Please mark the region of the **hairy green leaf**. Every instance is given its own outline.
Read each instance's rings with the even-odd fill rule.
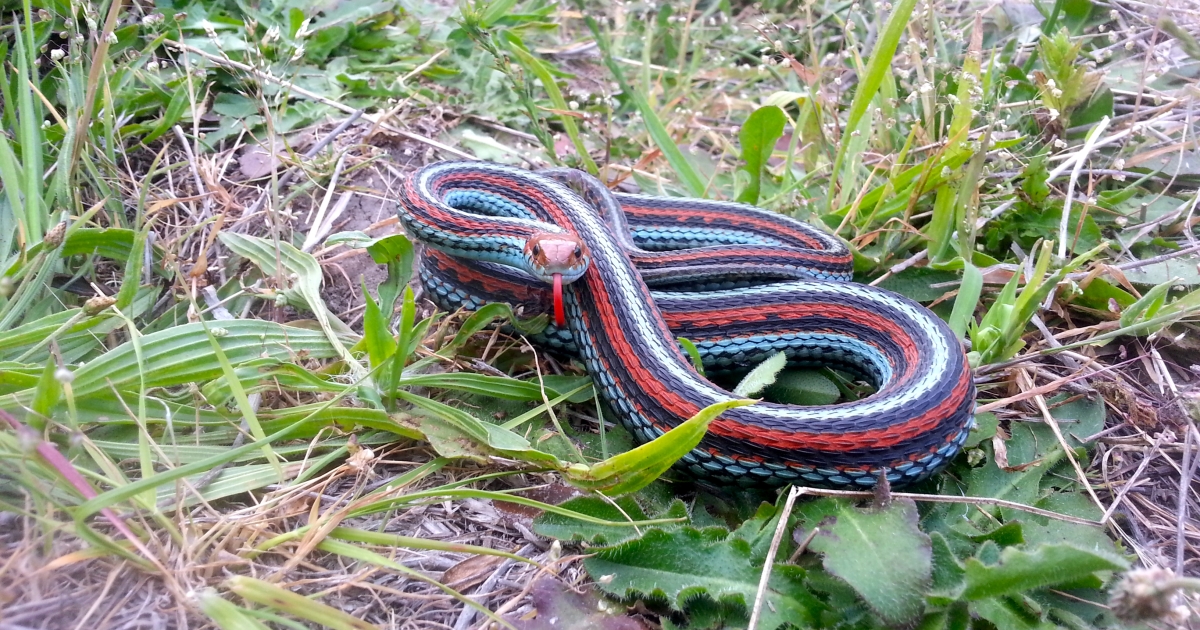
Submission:
[[[1001,552],[998,563],[986,564],[976,558],[970,558],[964,563],[965,573],[965,585],[962,596],[969,600],[978,600],[1026,591],[1075,581],[1090,576],[1095,572],[1123,570],[1129,567],[1128,561],[1118,556],[1093,550],[1084,550],[1068,544],[1040,545],[1029,551],[1010,546]]]
[[[810,548],[822,554],[825,569],[850,584],[880,617],[892,624],[900,624],[913,619],[921,613],[924,594],[931,584],[932,574],[931,546],[929,537],[919,529],[916,505],[911,499],[895,500],[885,509],[859,508],[846,500],[825,498],[806,505],[798,510],[808,529],[819,528],[818,532],[810,544]]]
[[[609,594],[623,598],[650,596],[663,598],[674,608],[685,609],[693,598],[705,596],[719,602],[727,602],[748,611],[753,604],[762,570],[761,562],[753,561],[749,544],[743,540],[729,537],[720,529],[697,530],[690,526],[672,530],[653,529],[637,540],[598,550],[594,556],[583,561],[590,575],[607,577],[597,582]],[[795,567],[777,564],[764,593],[761,628],[776,629],[786,621],[806,628],[814,624],[826,607],[806,589],[802,581],[805,572]]]

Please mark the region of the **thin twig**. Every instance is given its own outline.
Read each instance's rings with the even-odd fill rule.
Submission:
[[[1192,446],[1198,436],[1194,423],[1188,422],[1185,427],[1184,451],[1181,469],[1181,479],[1178,497],[1176,531],[1176,547],[1175,570],[1176,575],[1183,575],[1185,557],[1184,556],[1185,540],[1184,529],[1187,522],[1188,514],[1187,508],[1189,500],[1188,494],[1200,457],[1194,457]]]
[[[1066,191],[1066,195],[1060,223],[1058,256],[1061,260],[1066,258],[1067,240],[1067,233],[1070,221],[1070,208],[1073,198],[1075,187],[1082,167],[1087,157],[1096,145],[1097,139],[1107,130],[1110,120],[1109,116],[1104,116],[1094,129],[1090,131],[1075,163]]]
[[[756,593],[751,617],[748,626],[748,630],[756,630],[775,557],[792,510],[797,497],[804,492],[803,488],[792,486],[790,490],[778,522],[766,557]]]

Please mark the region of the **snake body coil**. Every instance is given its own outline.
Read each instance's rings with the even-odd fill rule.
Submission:
[[[860,400],[837,405],[804,407],[763,402],[726,411],[712,423],[702,443],[679,463],[684,470],[719,482],[760,485],[872,486],[882,474],[894,485],[924,479],[941,468],[960,449],[973,423],[974,389],[961,344],[945,324],[924,307],[888,291],[848,282],[850,254],[838,240],[791,219],[739,204],[610,194],[592,178],[559,169],[542,175],[491,164],[439,163],[417,170],[401,187],[398,215],[409,234],[436,250],[424,257],[421,274],[429,293],[444,307],[477,307],[486,301],[507,300],[541,312],[550,306],[548,284],[555,275],[568,282],[562,291],[565,325],[548,329],[545,341],[581,356],[603,398],[640,442],[652,440],[710,405],[735,397],[698,375],[675,341],[681,336],[695,343],[708,370],[744,369],[782,350],[792,366],[830,365],[873,383],[877,393]]]

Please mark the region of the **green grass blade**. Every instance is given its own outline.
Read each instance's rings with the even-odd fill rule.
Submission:
[[[534,74],[540,81],[554,107],[561,112],[556,115],[574,146],[587,171],[593,175],[597,175],[599,170],[583,142],[575,118],[568,113],[570,108],[546,63],[535,57],[525,46],[521,39],[511,32],[506,31],[501,36],[507,47],[518,59],[522,66]]]
[[[704,197],[707,187],[705,181],[686,158],[643,93],[631,86],[614,58],[608,38],[589,11],[581,6],[580,10],[585,14],[585,20],[597,43],[605,63],[623,92],[630,97],[642,118],[650,137],[663,154],[691,196],[700,198]],[[914,4],[916,0],[903,0]]]
[[[289,613],[315,623],[320,627],[330,628],[334,630],[377,630],[377,626],[358,619],[349,614],[322,603],[292,592],[269,582],[245,576],[236,576],[223,583],[228,589],[248,601]]]
[[[856,89],[846,126],[847,134],[856,129],[866,113],[870,103],[879,89],[890,67],[901,36],[906,28],[910,16],[916,4],[916,0],[898,0],[872,52],[865,77]],[[827,211],[832,212],[835,207],[841,205],[840,201],[835,204],[835,198],[844,198],[848,191],[840,190],[838,185],[830,185],[827,192]],[[841,177],[841,170],[848,146],[847,138],[842,139],[834,163],[832,173],[835,178]]]
[[[967,261],[964,265],[963,276],[948,323],[951,328],[960,339],[964,338],[969,323],[973,321],[975,309],[979,302],[983,285],[983,279],[982,272],[973,264]]]

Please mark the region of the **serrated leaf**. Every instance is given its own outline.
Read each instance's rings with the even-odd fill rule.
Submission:
[[[1105,528],[1068,522],[1057,519],[1028,517],[1023,525],[1024,535],[1028,545],[1068,543],[1082,549],[1111,554],[1118,554],[1118,549]],[[1073,492],[1056,492],[1035,504],[1036,507],[1067,515],[1098,521],[1102,516],[1102,512],[1084,492],[1078,490]]]
[[[930,585],[932,571],[930,538],[919,529],[916,505],[912,500],[896,500],[883,510],[858,508],[848,501],[828,498],[809,503],[798,510],[808,529],[819,527],[819,531],[810,544],[810,548],[824,555],[823,564],[826,570],[850,584],[881,618],[893,624],[900,624],[915,618],[922,612],[923,595]]]
[[[970,603],[970,609],[975,615],[992,623],[995,627],[1007,630],[1056,630],[1059,626],[1046,622],[1039,622],[1029,618],[1028,614],[1020,614],[1012,602],[1000,599],[987,599]]]
[[[1129,562],[1117,555],[1082,549],[1068,544],[1040,545],[1029,552],[1012,546],[1001,551],[998,563],[993,565],[985,564],[976,558],[970,558],[964,563],[965,573],[965,585],[962,596],[969,600],[978,600],[1021,592],[1079,580],[1091,576],[1098,571],[1113,571],[1127,569]]]
[[[753,561],[749,545],[743,540],[725,538],[725,533],[716,527],[701,531],[689,526],[672,531],[652,530],[640,539],[597,551],[595,556],[584,561],[589,574],[596,577],[603,590],[618,597],[627,598],[648,595],[665,599],[673,608],[684,609],[694,597],[707,596],[717,601],[730,600],[749,609],[753,603],[761,573],[761,564]],[[803,573],[799,568],[777,565],[765,592],[761,628],[774,630],[787,621],[804,627],[813,625],[825,606],[806,590],[802,582]]]
[[[935,531],[931,535],[932,583],[933,588],[939,591],[958,591],[966,571],[956,556],[945,536],[940,532]]]

